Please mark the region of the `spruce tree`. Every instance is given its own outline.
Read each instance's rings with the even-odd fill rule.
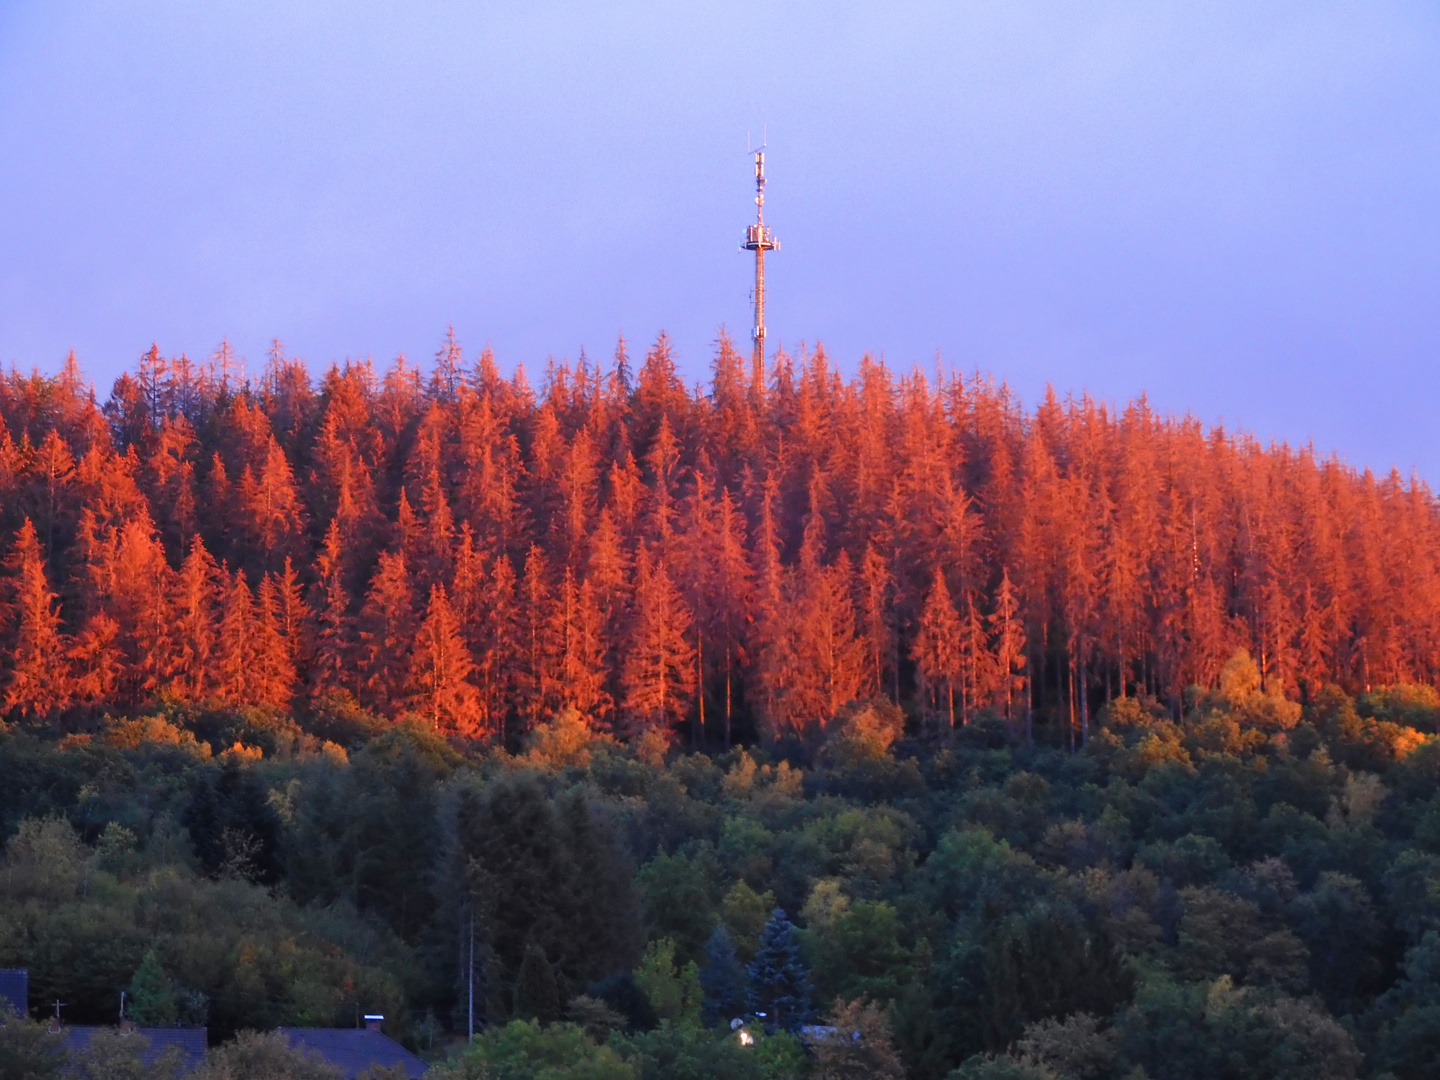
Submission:
[[[796,1030],[810,1019],[809,974],[802,960],[795,929],[783,909],[776,907],[762,932],[759,947],[748,969],[750,1009],[757,1014],[764,1013],[765,1026],[769,1029]]]
[[[724,1022],[743,1011],[745,1003],[745,973],[736,955],[733,941],[724,924],[717,924],[706,945],[706,963],[700,974],[700,982],[704,995],[702,1016],[706,1024],[713,1025]]]

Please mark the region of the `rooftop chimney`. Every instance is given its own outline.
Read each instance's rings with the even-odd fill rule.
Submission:
[[[366,1030],[380,1031],[384,1020],[384,1016],[379,1014],[365,1014],[364,1018]]]

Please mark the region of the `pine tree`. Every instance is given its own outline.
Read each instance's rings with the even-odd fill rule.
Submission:
[[[216,644],[216,605],[220,590],[220,571],[200,537],[196,535],[191,538],[189,552],[177,577],[174,607],[176,626],[177,653],[175,668],[175,685],[181,696],[192,701],[202,701],[212,692],[216,678],[213,661]]]
[[[562,507],[552,520],[552,532],[555,536],[558,550],[566,566],[576,570],[584,554],[595,511],[598,479],[597,455],[590,432],[583,429],[576,433],[565,455],[559,480]]]
[[[425,588],[448,580],[451,574],[455,531],[452,510],[437,463],[428,472],[422,494],[422,507],[425,513],[425,523],[418,553],[419,561],[417,584]]]
[[[772,913],[761,934],[759,947],[747,970],[750,1009],[757,1015],[763,1015],[766,1029],[795,1031],[810,1020],[812,1013],[810,1001],[809,973],[802,960],[796,930],[782,909],[777,907]]]
[[[280,592],[277,577],[271,573],[261,581],[256,612],[254,663],[251,678],[251,701],[283,709],[290,705],[295,690],[296,668],[292,639],[284,633],[281,618]]]
[[[449,604],[444,587],[437,584],[432,587],[411,662],[409,707],[429,719],[437,730],[470,738],[483,735],[479,697],[469,678],[473,665],[468,647],[460,632],[459,622]]]
[[[176,1023],[178,1015],[178,1000],[175,988],[152,949],[147,951],[129,986],[125,1010],[126,1017],[141,1026],[168,1027]]]
[[[861,633],[866,648],[869,692],[877,694],[885,693],[886,675],[892,671],[896,636],[894,625],[893,602],[894,581],[889,565],[873,543],[867,543],[859,574],[861,595],[860,614]]]
[[[648,551],[642,547],[637,565],[635,601],[622,674],[625,722],[629,734],[636,735],[649,730],[667,730],[680,722],[694,687],[693,652],[686,639],[691,617],[663,565],[653,563]]]
[[[726,489],[721,495],[717,525],[717,544],[710,582],[711,630],[712,649],[723,655],[724,688],[724,719],[723,746],[727,751],[731,744],[735,706],[735,682],[738,670],[747,660],[747,636],[753,598],[753,574],[745,548],[745,529],[743,516],[734,497]]]
[[[240,705],[250,704],[259,674],[255,666],[258,644],[254,599],[243,570],[237,570],[231,579],[222,568],[223,590],[222,607],[216,655],[216,695],[228,703]]]
[[[962,724],[968,724],[972,713],[991,694],[996,678],[995,664],[990,651],[989,636],[973,591],[967,591],[960,619],[958,644],[960,669],[961,709]]]
[[[463,353],[452,326],[447,329],[446,336],[437,354],[430,384],[430,394],[436,399],[442,402],[452,402],[457,395],[462,379]]]
[[[100,525],[87,554],[85,600],[91,614],[102,612],[116,625],[112,641],[118,653],[118,669],[114,692],[128,702],[142,701],[168,683],[174,664],[173,622],[168,601],[173,594],[172,573],[148,517],[142,515],[117,525]]]
[[[314,586],[317,631],[311,680],[315,689],[356,689],[353,661],[356,653],[353,624],[350,615],[350,596],[344,580],[341,532],[338,520],[332,519],[322,545],[317,564],[319,576]]]
[[[397,552],[382,552],[359,620],[364,700],[375,708],[391,714],[403,697],[403,691],[408,681],[416,628],[414,601],[404,557]]]
[[[18,533],[7,566],[12,575],[10,614],[11,632],[9,646],[11,668],[4,692],[4,707],[24,715],[44,715],[68,703],[71,693],[71,678],[65,660],[67,642],[61,631],[61,619],[55,604],[56,597],[49,587],[37,533],[27,517]]]
[[[955,726],[955,687],[962,673],[961,624],[952,602],[943,571],[937,568],[921,614],[919,631],[912,646],[912,657],[916,662],[922,690],[928,707],[946,717],[950,728]]]
[[[1007,721],[1015,719],[1017,707],[1025,689],[1025,678],[1022,673],[1027,661],[1025,653],[1026,637],[1020,617],[1019,603],[1006,568],[1003,572],[1001,584],[996,596],[995,609],[990,618],[995,662],[999,684],[999,698],[1003,705],[1003,712]]]
[[[279,630],[285,641],[288,658],[297,679],[304,680],[313,657],[313,616],[305,601],[299,576],[291,560],[287,558],[280,573],[272,575]]]
[[[115,620],[101,611],[90,616],[65,658],[70,661],[74,676],[73,687],[76,698],[88,702],[109,702],[116,699],[123,671],[123,658],[118,645],[119,627]]]
[[[509,737],[508,720],[515,697],[521,668],[520,618],[516,596],[517,587],[512,562],[503,554],[494,560],[489,577],[485,609],[478,621],[477,636],[474,652],[478,660],[477,682],[481,691],[482,723],[498,735],[503,745]]]
[[[745,983],[745,972],[737,957],[732,939],[724,923],[716,925],[706,945],[706,960],[699,977],[704,996],[703,1019],[707,1025],[713,1026],[738,1016],[743,1012],[746,1004]]]
[[[290,465],[273,433],[268,439],[258,480],[254,480],[247,465],[239,485],[239,498],[251,532],[252,551],[262,559],[260,566],[267,570],[279,569],[285,558],[298,556],[304,532],[303,511]]]
[[[576,587],[573,573],[567,568],[563,579],[557,613],[562,625],[562,654],[557,691],[559,699],[593,720],[603,720],[610,709],[609,696],[605,688],[608,672],[605,657],[604,620],[595,596],[595,590],[588,580]]]
[[[527,556],[519,589],[519,646],[523,651],[517,686],[519,705],[529,730],[536,726],[544,710],[555,703],[560,671],[563,660],[563,627],[559,616],[563,614],[550,585],[548,560],[539,545],[532,545]]]

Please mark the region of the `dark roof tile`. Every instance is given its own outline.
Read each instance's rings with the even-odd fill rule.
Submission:
[[[142,1061],[147,1067],[172,1047],[180,1049],[182,1061],[181,1075],[189,1074],[203,1064],[207,1048],[207,1032],[205,1028],[145,1028],[133,1028],[134,1033],[145,1038],[149,1044],[141,1056]],[[62,1031],[67,1050],[74,1052],[82,1051],[96,1032],[114,1030],[110,1028],[89,1026],[66,1026]]]
[[[17,1014],[24,1016],[28,1013],[28,969],[0,969],[0,999],[7,1001]]]
[[[285,1035],[296,1048],[313,1051],[337,1068],[345,1078],[357,1077],[373,1066],[392,1067],[402,1065],[407,1078],[420,1078],[427,1069],[425,1062],[379,1031],[363,1028],[279,1028],[280,1032]]]

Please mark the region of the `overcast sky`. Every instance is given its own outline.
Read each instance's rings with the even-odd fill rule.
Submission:
[[[54,371],[72,347],[101,392],[154,341],[164,353],[205,357],[225,337],[255,364],[273,336],[317,370],[346,356],[429,360],[450,323],[471,357],[485,344],[537,375],[549,355],[609,357],[620,331],[640,347],[667,329],[689,380],[704,379],[718,328],[748,338],[751,264],[737,249],[754,206],[745,139],[769,128],[767,217],[784,244],[768,265],[771,345],[821,341],[847,371],[868,350],[897,367],[947,365],[995,373],[1033,403],[1047,384],[1120,402],[1145,391],[1159,408],[1338,453],[1352,464],[1440,476],[1440,7],[1419,3],[781,3],[260,3],[0,1],[0,364]]]

